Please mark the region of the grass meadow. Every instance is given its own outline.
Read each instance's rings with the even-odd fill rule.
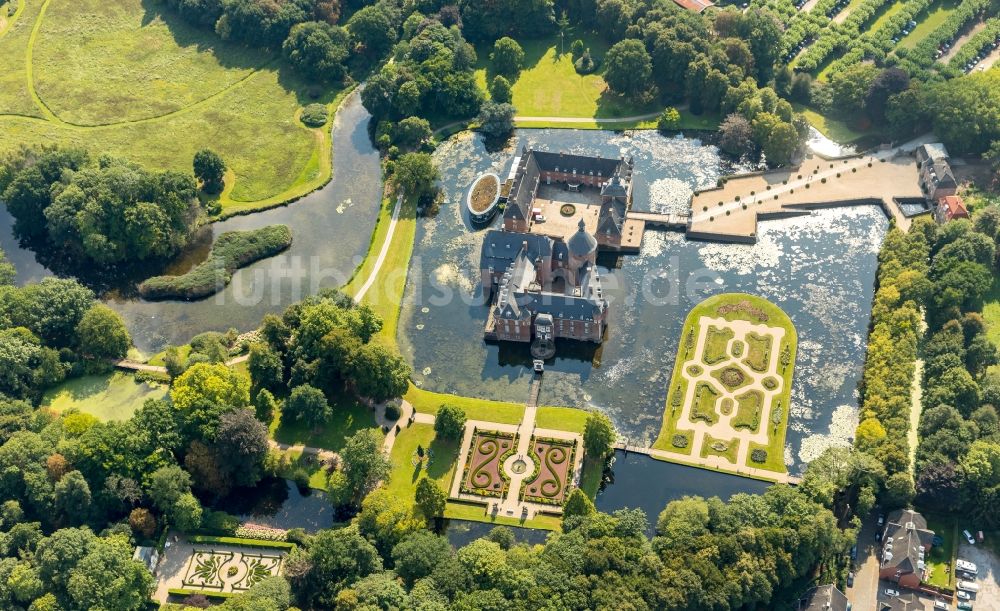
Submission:
[[[209,147],[221,154],[230,170],[221,200],[225,214],[277,204],[309,192],[329,180],[331,166],[328,128],[308,129],[297,119],[302,106],[316,100],[335,106],[344,92],[312,90],[275,60],[261,52],[226,43],[210,31],[192,27],[150,0],[25,0],[21,14],[0,36],[0,55],[6,59],[0,77],[0,154],[25,145],[52,143],[85,147],[95,154],[108,153],[126,157],[152,168],[190,171],[194,152]]]

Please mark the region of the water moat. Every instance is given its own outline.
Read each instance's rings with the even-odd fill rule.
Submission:
[[[747,245],[688,241],[682,234],[649,230],[637,255],[599,257],[604,290],[611,305],[608,329],[602,345],[557,340],[557,356],[548,362],[538,404],[596,408],[607,412],[632,445],[650,445],[658,432],[679,336],[687,311],[707,297],[723,292],[743,292],[762,296],[786,311],[800,333],[785,459],[793,474],[831,443],[847,444],[856,423],[856,386],[861,376],[879,246],[889,225],[882,211],[874,206],[816,211],[812,216],[761,223],[757,244]],[[484,171],[505,175],[512,152],[523,146],[616,158],[622,155],[635,158],[633,211],[672,212],[684,210],[692,191],[712,186],[720,176],[746,170],[720,157],[716,148],[694,139],[666,138],[656,133],[561,130],[520,130],[507,151],[488,152],[477,135],[463,133],[442,145],[436,154],[447,202],[436,217],[419,221],[397,340],[413,365],[416,384],[433,391],[504,400],[520,400],[527,387],[531,357],[526,345],[480,341],[488,308],[482,297],[478,268],[483,232],[473,225],[462,202],[469,185]]]

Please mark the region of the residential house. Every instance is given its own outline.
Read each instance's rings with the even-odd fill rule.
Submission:
[[[945,196],[955,195],[958,185],[951,168],[947,150],[942,143],[923,144],[915,150],[918,167],[919,182],[924,192],[931,201],[936,201]]]
[[[882,541],[882,553],[879,572],[879,578],[897,583],[903,587],[914,589],[919,587],[926,575],[925,558],[933,543],[934,532],[928,529],[926,519],[919,513],[909,509],[893,512],[888,516]]]
[[[817,586],[810,589],[801,597],[796,606],[796,611],[847,611],[849,607],[847,596],[831,583],[827,585]]]
[[[956,195],[948,195],[940,198],[934,212],[935,220],[939,223],[945,223],[952,220],[960,218],[969,218],[970,216],[961,197]]]

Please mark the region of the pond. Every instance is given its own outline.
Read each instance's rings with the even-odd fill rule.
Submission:
[[[607,412],[632,445],[650,445],[659,432],[667,385],[684,319],[691,307],[717,292],[745,292],[762,295],[786,311],[797,328],[799,341],[786,460],[793,473],[830,444],[848,444],[857,419],[857,387],[864,359],[878,248],[889,226],[882,212],[873,206],[818,211],[813,216],[760,223],[755,246],[688,241],[679,233],[647,231],[639,255],[598,259],[606,268],[602,282],[611,302],[609,330],[602,346],[560,343],[555,359],[547,364],[538,404],[596,408]],[[487,343],[481,339],[487,308],[482,302],[478,268],[483,232],[473,229],[461,200],[475,176],[491,170],[505,177],[512,151],[488,152],[478,137],[463,133],[441,146],[437,153],[446,203],[435,218],[419,220],[413,259],[401,313],[398,341],[413,366],[415,382],[428,390],[519,402],[527,398],[530,360],[527,346]],[[720,156],[716,148],[694,139],[666,138],[653,131],[623,132],[567,130],[519,130],[516,143],[573,153],[635,156],[634,209],[660,211],[685,209],[692,190],[712,186],[720,176],[741,170]]]
[[[216,509],[223,510],[238,517],[241,521],[274,528],[285,529],[301,528],[310,533],[329,528],[335,524],[335,516],[332,504],[324,492],[316,490],[307,490],[304,495],[293,481],[277,478],[267,478],[259,482],[256,487],[236,489],[223,499],[215,502]]]
[[[658,515],[670,501],[686,496],[717,497],[725,501],[737,493],[762,494],[770,484],[722,472],[706,470],[657,460],[645,455],[616,451],[613,469],[613,481],[598,493],[595,504],[598,510],[609,513],[619,509],[643,509],[650,523],[649,534],[653,531]]]
[[[334,169],[333,180],[323,188],[290,205],[246,216],[240,216],[210,225],[213,237],[225,231],[254,229],[273,224],[286,224],[292,229],[293,245],[281,255],[260,261],[237,272],[229,286],[217,295],[197,302],[168,301],[150,302],[132,297],[106,296],[107,303],[122,314],[138,349],[147,354],[155,353],[168,344],[182,344],[198,333],[211,330],[224,331],[232,327],[244,332],[256,328],[266,313],[282,311],[285,307],[323,288],[340,286],[348,279],[366,254],[381,204],[382,186],[379,158],[368,137],[367,128],[370,117],[361,104],[359,95],[355,93],[346,99],[336,116],[332,130]],[[17,269],[17,284],[35,281],[51,274],[29,250],[20,247],[12,234],[12,219],[4,206],[0,206],[0,246]],[[209,241],[206,236],[200,236],[169,268],[171,273],[179,273],[192,266],[207,255]]]

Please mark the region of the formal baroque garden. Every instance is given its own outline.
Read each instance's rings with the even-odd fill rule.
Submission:
[[[533,437],[529,453],[535,465],[534,476],[526,480],[522,487],[521,496],[522,501],[551,505],[563,505],[572,484],[577,448],[575,440],[561,439],[545,437]]]
[[[500,498],[506,493],[509,483],[509,478],[502,467],[504,463],[514,452],[517,445],[517,434],[477,429],[473,431],[472,439],[462,477],[461,493]]]
[[[190,555],[182,584],[184,589],[201,590],[225,593],[233,593],[247,590],[264,579],[279,574],[284,558],[283,554],[277,553],[206,549],[194,549]]]
[[[777,307],[761,298],[744,294],[724,294],[706,299],[687,315],[669,389],[662,428],[654,447],[666,452],[698,459],[721,458],[720,468],[750,467],[785,473],[784,441],[788,415],[797,336],[790,319]]]

